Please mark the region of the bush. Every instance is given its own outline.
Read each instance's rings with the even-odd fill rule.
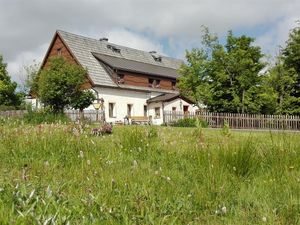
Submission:
[[[208,126],[207,122],[200,119],[194,118],[183,118],[178,120],[172,124],[171,125],[171,126],[178,127],[197,127],[197,125],[200,125],[202,127],[208,127]],[[197,121],[198,119],[198,123]]]
[[[38,111],[34,111],[28,110],[28,113],[24,115],[24,122],[27,123],[34,124],[49,123],[53,123],[60,122],[65,123],[70,122],[70,119],[64,114],[56,114],[43,110]]]

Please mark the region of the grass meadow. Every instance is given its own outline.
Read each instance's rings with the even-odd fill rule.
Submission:
[[[166,224],[300,224],[300,133],[276,132],[254,132],[189,128],[138,126],[114,126],[112,135],[91,136],[89,126],[82,130],[75,125],[69,124],[31,125],[18,121],[1,120],[0,130],[0,224]]]

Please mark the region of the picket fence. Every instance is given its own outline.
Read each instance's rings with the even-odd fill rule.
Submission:
[[[208,127],[215,128],[222,128],[226,122],[230,128],[237,129],[261,129],[284,130],[300,130],[300,116],[284,115],[271,115],[249,114],[222,113],[200,112],[192,112],[186,113],[175,111],[164,111],[164,115],[165,123],[168,124],[173,123],[179,119],[186,118],[198,118],[204,121],[208,124]]]

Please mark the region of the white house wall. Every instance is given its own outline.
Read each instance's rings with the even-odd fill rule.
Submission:
[[[188,111],[190,112],[194,112],[199,108],[195,106],[194,106],[187,102],[181,99],[177,98],[177,99],[172,100],[174,101],[166,102],[164,104],[164,110],[167,111],[172,111],[172,108],[175,107],[176,107],[176,111],[183,111],[183,106],[188,106]],[[182,104],[179,103],[182,102]]]
[[[106,121],[109,122],[124,121],[124,118],[127,114],[127,104],[133,104],[132,112],[132,116],[144,116],[144,105],[147,105],[146,101],[150,98],[160,95],[162,93],[154,92],[147,92],[130,90],[111,88],[101,87],[97,87],[93,88],[98,92],[100,98],[104,98],[104,106]],[[115,103],[115,114],[113,118],[109,118],[109,103]],[[91,106],[88,108],[93,109],[93,107]]]

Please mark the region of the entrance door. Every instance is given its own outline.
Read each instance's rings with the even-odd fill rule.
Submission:
[[[184,115],[188,114],[190,112],[188,110],[189,106],[188,105],[184,105],[183,108]]]

